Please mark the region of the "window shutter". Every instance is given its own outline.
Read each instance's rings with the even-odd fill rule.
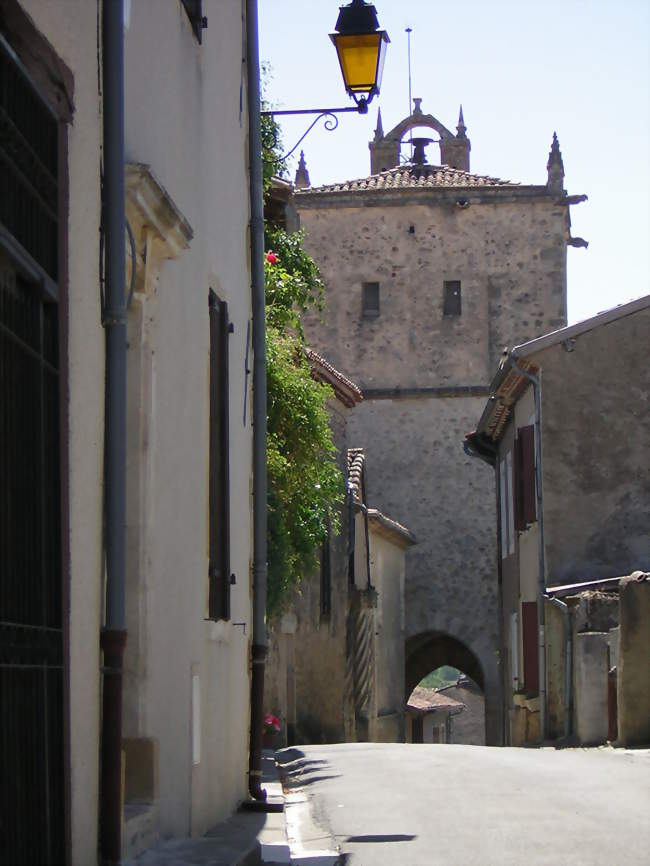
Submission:
[[[331,595],[331,545],[329,519],[327,536],[322,546],[321,553],[320,596],[320,615],[321,621],[327,621],[330,619],[332,602]]]
[[[539,690],[538,641],[537,602],[522,602],[522,625],[523,639],[524,683],[526,692],[536,694]]]
[[[536,520],[535,440],[533,424],[518,430],[515,446],[514,499],[515,527],[519,532],[524,530]]]
[[[230,619],[230,555],[229,522],[229,463],[228,454],[229,436],[228,413],[228,316],[226,303],[219,300],[214,292],[210,289],[209,296],[210,360],[209,437],[209,619]]]

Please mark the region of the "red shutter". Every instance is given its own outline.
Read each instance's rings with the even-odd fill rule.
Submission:
[[[525,530],[528,526],[536,521],[536,491],[535,468],[535,444],[534,427],[530,425],[518,430],[514,450],[514,478],[513,489],[515,528],[519,531]]]
[[[523,659],[524,663],[524,685],[527,693],[539,693],[538,641],[537,602],[522,602]]]

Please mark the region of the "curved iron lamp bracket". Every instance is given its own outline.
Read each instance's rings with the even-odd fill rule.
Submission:
[[[338,119],[337,114],[346,113],[353,113],[366,114],[368,109],[366,100],[361,100],[353,107],[318,109],[285,110],[269,111],[260,111],[261,116],[271,117],[303,115],[317,115],[293,147],[285,154],[279,158],[280,163],[286,161],[296,150],[309,133],[321,119],[324,120],[324,128],[328,131],[334,131],[338,126]]]

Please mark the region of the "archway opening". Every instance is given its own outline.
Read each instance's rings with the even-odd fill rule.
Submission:
[[[432,632],[409,639],[406,649],[406,741],[417,743],[445,743],[486,745],[486,720],[483,669],[477,657],[463,642],[443,633]]]

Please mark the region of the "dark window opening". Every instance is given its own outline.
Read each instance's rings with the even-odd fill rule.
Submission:
[[[195,36],[200,45],[202,42],[202,31],[207,28],[207,17],[203,16],[202,9],[202,0],[181,0],[189,19]]]
[[[514,457],[514,514],[515,528],[519,531],[523,531],[536,520],[535,448],[534,427],[530,425],[519,429],[515,440]]]
[[[209,439],[209,618],[215,620],[230,619],[230,558],[229,517],[229,464],[228,443],[229,433],[228,416],[228,336],[229,330],[227,304],[219,300],[214,292],[210,289],[209,297],[210,354]]]
[[[66,820],[64,783],[67,770],[64,752],[64,644],[60,428],[59,309],[58,305],[59,251],[65,244],[57,219],[60,205],[59,148],[66,133],[29,78],[35,59],[51,77],[53,56],[40,50],[40,35],[33,31],[17,5],[2,3],[2,37],[14,28],[21,34],[16,45],[25,57],[18,59],[0,38],[0,663],[0,765],[3,771],[0,786],[0,856],[2,863],[66,863]]]
[[[461,313],[461,281],[444,281],[444,292],[443,315],[448,316],[459,316]]]
[[[331,576],[331,545],[330,528],[328,523],[327,537],[324,542],[321,550],[320,573],[320,613],[321,621],[328,621],[331,614],[332,599]]]
[[[362,284],[362,312],[364,317],[370,318],[379,316],[380,312],[379,282],[367,282]]]
[[[54,282],[58,280],[58,123],[20,68],[12,59],[0,41],[0,119],[2,123],[0,138],[0,222]]]

